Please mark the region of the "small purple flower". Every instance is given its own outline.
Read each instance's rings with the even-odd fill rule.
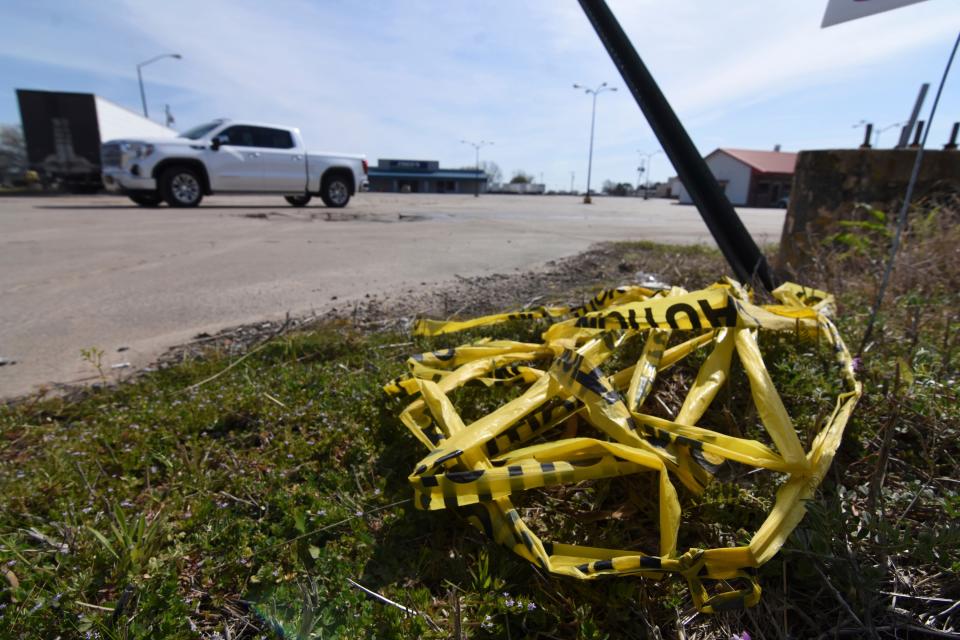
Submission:
[[[852,368],[855,373],[860,371],[862,369],[863,363],[861,356],[857,356],[852,359],[851,365],[852,363]],[[747,639],[749,640],[749,635]]]
[[[751,636],[747,631],[743,631],[742,633],[731,636],[730,640],[751,640]]]
[[[537,609],[537,605],[533,602],[529,602],[527,605],[527,610],[532,612],[533,611]]]

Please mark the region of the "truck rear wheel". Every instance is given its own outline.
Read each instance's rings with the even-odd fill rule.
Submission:
[[[312,197],[310,194],[302,194],[304,195],[285,196],[285,200],[291,205],[295,207],[304,207],[311,201]]]
[[[159,193],[139,193],[129,195],[130,200],[142,207],[156,207],[160,205],[163,200]]]
[[[175,166],[164,171],[160,179],[160,191],[164,200],[169,206],[181,208],[186,207],[196,207],[203,198],[202,182],[196,171],[186,166]]]
[[[350,187],[347,179],[343,175],[338,173],[324,178],[321,188],[321,198],[326,206],[334,208],[342,208],[350,201]]]

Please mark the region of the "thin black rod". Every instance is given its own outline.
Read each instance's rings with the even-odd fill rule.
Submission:
[[[869,343],[875,324],[876,319],[883,301],[892,273],[904,230],[906,226],[909,208],[915,186],[919,176],[928,135],[931,130],[939,101],[960,43],[960,33],[958,33],[941,78],[940,83],[927,120],[927,126],[919,145],[904,199],[899,213],[897,229],[891,247],[890,254],[881,281],[877,296],[871,311],[866,329],[857,352],[858,356],[862,355]]]
[[[768,290],[775,288],[776,280],[766,259],[749,234],[668,102],[611,11],[603,0],[579,0],[580,4],[651,127],[714,238],[737,278],[746,284],[756,279]]]

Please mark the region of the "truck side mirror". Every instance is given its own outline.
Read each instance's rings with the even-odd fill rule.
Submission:
[[[225,136],[219,135],[210,140],[212,141],[210,146],[211,150],[216,151],[220,148],[220,146],[226,142]]]

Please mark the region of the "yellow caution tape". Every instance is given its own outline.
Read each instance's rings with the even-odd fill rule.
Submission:
[[[835,306],[831,294],[789,283],[772,292],[779,305],[755,305],[742,286],[730,279],[697,292],[624,287],[605,291],[580,307],[546,307],[461,321],[418,321],[415,333],[432,336],[519,319],[553,320],[539,344],[485,339],[469,345],[413,356],[408,362],[409,373],[384,386],[386,393],[417,397],[399,417],[429,451],[410,477],[418,509],[470,508],[470,521],[500,543],[549,572],[585,579],[608,575],[680,573],[687,579],[695,605],[705,613],[755,604],[761,595],[755,569],[772,558],[804,515],[805,507],[830,465],[848,419],[862,392],[848,351],[830,318]],[[511,503],[511,496],[523,490],[653,471],[659,477],[659,548],[655,554],[545,542],[530,530]],[[677,550],[681,511],[673,477],[694,493],[701,492],[721,463],[727,460],[786,475],[771,512],[746,547]],[[763,362],[757,339],[759,331],[789,332],[800,339],[826,342],[835,353],[844,390],[838,395],[832,414],[806,451]],[[746,374],[757,413],[774,446],[727,434],[697,424],[728,379],[734,353]],[[659,373],[704,347],[710,348],[679,410],[671,420],[642,411]],[[466,426],[448,394],[470,382],[492,385],[524,385],[523,394]],[[644,339],[642,352],[635,364],[609,376],[600,367],[629,341]],[[711,594],[702,581],[742,579],[744,589]],[[575,423],[583,419],[607,438],[575,437]],[[686,340],[667,348],[677,332],[684,332]]]

